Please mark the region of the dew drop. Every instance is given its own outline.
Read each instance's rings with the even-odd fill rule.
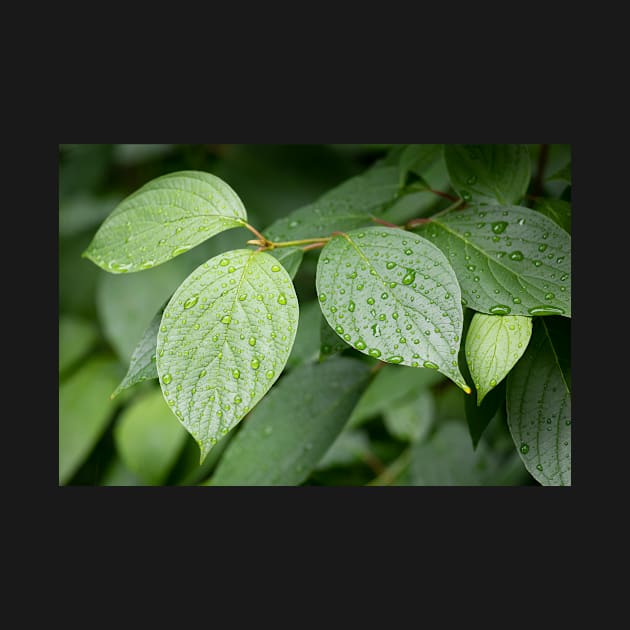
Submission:
[[[536,467],[537,470],[541,472],[542,472],[543,468],[541,464],[537,464]]]
[[[259,360],[257,358],[253,358],[250,364],[253,369],[256,370],[259,368],[260,364]]]
[[[521,251],[515,251],[511,253],[510,252],[509,258],[514,261],[519,261],[523,260],[523,255]]]
[[[223,258],[219,263],[220,266],[227,266],[229,263],[230,262],[229,259],[225,258]]]
[[[355,348],[359,350],[363,350],[366,348],[366,344],[362,339],[358,339],[355,343]]]
[[[372,357],[377,358],[381,356],[381,351],[375,348],[371,348],[373,349],[369,349],[368,354]]]
[[[163,382],[166,386],[167,385],[172,381],[172,377],[171,374],[166,374],[163,378]]]
[[[520,449],[519,449],[522,454],[527,454],[529,451],[529,446],[528,444],[523,442],[524,443],[521,443]]]
[[[531,307],[533,308],[528,309],[528,313],[532,315],[557,315],[555,314],[561,315],[565,313],[564,309],[558,307],[544,306]]]
[[[494,315],[506,315],[510,313],[511,312],[511,308],[506,305],[501,304],[494,306],[489,309],[489,312]]]
[[[370,297],[367,299],[367,303],[370,305],[374,305],[375,301],[374,298]]]
[[[174,257],[186,252],[190,249],[191,245],[184,245],[176,248],[172,251],[171,255]]]
[[[404,253],[407,255],[411,255],[413,253],[411,249],[409,248],[408,248],[404,250]]]
[[[423,366],[426,368],[438,370],[438,366],[436,364],[429,361],[424,361]]]
[[[252,345],[252,347],[256,345],[256,341],[257,341],[255,337],[250,337],[248,342],[251,347]]]
[[[279,272],[280,270],[280,266],[278,265],[274,265],[271,267],[271,271],[274,272]]]
[[[514,297],[513,299],[513,303],[517,304],[521,304],[521,299],[517,297]]]
[[[555,296],[552,292],[545,294],[545,296],[544,296],[546,300],[551,300],[555,298]]]
[[[383,299],[387,299],[388,298],[388,294],[385,292],[381,294],[381,298]]]
[[[273,378],[275,373],[274,372],[273,370],[268,370],[265,374],[268,379],[272,379]]]
[[[415,280],[415,271],[411,269],[407,269],[407,272],[402,279],[402,284],[404,285],[408,285],[412,284]]]
[[[277,302],[282,305],[286,305],[287,303],[286,297],[285,295],[281,293],[278,297]]]
[[[386,263],[386,268],[391,270],[392,269],[396,266],[396,263],[391,261]]]
[[[224,324],[229,324],[231,321],[231,317],[230,315],[226,315],[219,321]]]
[[[542,244],[538,246],[538,251],[540,252],[544,252],[547,248],[547,244]]]
[[[350,301],[348,305],[348,311],[353,312],[355,311],[355,303],[352,301]]]
[[[185,301],[183,307],[184,309],[188,309],[191,308],[197,304],[198,300],[198,296],[192,296],[192,297]]]
[[[395,356],[388,357],[386,360],[387,362],[397,364],[401,363],[404,360],[402,356],[398,355],[393,355]]]

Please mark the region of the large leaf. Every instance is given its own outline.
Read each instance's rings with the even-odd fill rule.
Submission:
[[[567,232],[571,234],[571,204],[567,201],[560,199],[549,199],[543,198],[536,201],[534,205],[534,209],[544,214],[554,221]]]
[[[158,377],[156,365],[156,358],[157,336],[161,321],[163,312],[163,308],[156,313],[145,331],[133,352],[128,370],[125,376],[110,397],[115,398],[122,391],[138,383]]]
[[[570,381],[565,377],[569,370],[570,361],[568,356],[570,333],[570,321],[556,322],[552,337],[545,318],[536,323],[528,349],[507,379],[507,395],[508,425],[518,451],[528,471],[543,485],[571,485],[571,400]]]
[[[347,466],[364,459],[370,453],[370,443],[369,438],[366,432],[360,429],[346,429],[341,432],[333,443],[320,460],[316,466],[316,470],[322,470],[342,466]]]
[[[473,448],[476,448],[481,438],[489,424],[496,416],[505,401],[506,391],[504,380],[497,387],[492,389],[485,397],[481,403],[478,403],[476,390],[473,390],[472,395],[467,397],[464,402],[465,408],[465,413],[472,442]]]
[[[477,392],[477,405],[481,404],[485,396],[504,379],[525,351],[531,336],[532,328],[532,317],[489,315],[475,312],[466,336],[465,346],[466,356],[471,376]]]
[[[496,202],[503,204],[517,203],[525,195],[531,176],[531,167],[527,145],[515,144],[499,144],[469,145],[446,145],[445,150],[446,163],[453,186],[465,201]]]
[[[302,207],[275,222],[264,231],[264,235],[271,241],[289,241],[329,236],[333,231],[345,231],[372,223],[372,216],[379,214],[387,204],[391,203],[397,198],[399,191],[399,170],[397,166],[373,167],[362,174],[350,179],[328,192],[313,203]],[[273,251],[279,259],[300,250],[296,247],[283,248],[284,253]]]
[[[90,321],[65,315],[59,317],[59,372],[60,374],[70,367],[87,354],[94,346],[98,339],[98,328]]]
[[[118,452],[128,468],[145,482],[154,485],[161,485],[165,480],[183,446],[187,435],[184,429],[171,412],[160,391],[156,389],[137,400],[120,415],[114,430],[114,438]]]
[[[86,261],[82,260],[100,275],[97,297],[98,313],[105,335],[123,362],[128,363],[138,342],[154,315],[172,295],[177,288],[193,270],[213,256],[225,251],[241,247],[249,238],[250,233],[241,228],[219,234],[210,241],[181,256],[165,264],[139,274],[112,274],[104,273]]]
[[[157,368],[164,397],[175,413],[200,446],[202,461],[216,442],[231,429],[251,410],[278,378],[286,363],[295,338],[298,321],[298,302],[292,282],[286,271],[275,258],[264,252],[240,249],[214,257],[196,269],[177,289],[164,311],[157,341]]]
[[[101,436],[118,404],[110,401],[109,395],[120,379],[120,368],[118,362],[108,357],[97,357],[89,361],[59,387],[59,484],[65,484],[83,462]]]
[[[435,218],[421,227],[421,234],[430,240],[442,250],[453,267],[460,283],[463,303],[471,309],[489,314],[504,315],[571,315],[571,237],[553,221],[540,213],[528,208],[516,206],[482,205]]]
[[[211,481],[211,485],[298,485],[304,481],[333,443],[346,423],[350,413],[369,377],[369,366],[355,359],[334,357],[323,363],[305,364],[290,372],[269,394],[252,413],[244,426],[228,447]]]
[[[83,255],[105,270],[113,273],[136,272],[157,266],[181,254],[218,233],[231,228],[240,227],[246,223],[247,213],[240,199],[230,186],[212,174],[196,171],[179,171],[152,180],[120,203],[100,227],[90,245]]]
[[[463,320],[460,289],[454,272],[444,254],[425,239],[394,228],[370,227],[333,237],[322,250],[317,266],[316,287],[322,310],[328,322],[343,339],[363,353],[386,362],[440,370],[463,389],[470,391],[456,365]]]
[[[283,265],[292,280],[294,278],[302,262],[304,254],[303,250],[301,248],[291,247],[285,248],[277,248],[269,252]]]
[[[372,417],[387,412],[387,410],[404,402],[411,396],[444,380],[444,376],[432,369],[412,369],[402,366],[384,365],[378,372],[361,397],[353,412],[349,421],[349,426],[357,426]]]

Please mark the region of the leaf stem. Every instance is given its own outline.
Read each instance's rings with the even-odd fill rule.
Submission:
[[[245,222],[243,226],[244,227],[254,234],[259,240],[261,244],[264,243],[269,243],[269,241],[257,230],[253,226],[246,222]]]
[[[319,237],[315,238],[311,238],[298,240],[279,242],[273,242],[267,241],[271,249],[296,246],[319,243],[324,243],[329,241],[333,237]]]
[[[428,191],[443,198],[453,201],[457,201],[459,199],[458,198],[452,195],[439,191],[429,188]]]
[[[391,485],[396,479],[405,469],[408,465],[411,457],[411,448],[409,447],[403,451],[395,461],[391,464],[380,474],[366,485],[370,486],[374,486]]]

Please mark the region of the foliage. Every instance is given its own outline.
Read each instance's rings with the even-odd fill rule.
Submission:
[[[67,270],[73,286],[60,276],[60,484],[141,485],[439,485],[570,484],[571,177],[569,147],[555,144],[543,152],[538,145],[327,145],[315,147],[253,147],[241,145],[62,145],[60,152],[60,274]],[[298,170],[300,186],[293,189],[283,173]],[[127,173],[115,187],[106,173]],[[545,172],[545,156],[552,154],[554,170]],[[104,217],[104,202],[115,207]],[[251,166],[260,163],[264,178]]]

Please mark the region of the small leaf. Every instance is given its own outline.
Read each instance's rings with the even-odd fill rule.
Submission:
[[[571,204],[565,200],[557,199],[540,199],[535,202],[533,209],[542,213],[554,221],[567,232],[571,234]]]
[[[112,273],[137,272],[157,266],[185,252],[213,236],[227,229],[244,226],[247,218],[245,208],[237,195],[225,182],[211,174],[197,171],[179,171],[152,180],[120,203],[100,227],[90,245],[83,255],[105,270]]]
[[[531,175],[531,167],[527,144],[494,144],[469,145],[445,145],[445,158],[452,185],[465,201],[494,202],[505,204],[517,203],[524,195],[528,187]]]
[[[489,314],[504,315],[562,315],[571,317],[571,237],[554,222],[539,212],[520,206],[479,205],[434,218],[420,228],[420,233],[441,249],[454,269],[460,284],[463,304],[474,310]]]
[[[187,435],[182,426],[173,415],[157,388],[138,399],[121,414],[114,429],[114,438],[118,452],[126,466],[142,480],[153,485],[159,485],[164,482],[184,444]]]
[[[369,366],[357,360],[343,357],[334,357],[324,363],[305,364],[288,373],[251,414],[246,423],[229,445],[209,485],[298,485],[304,481],[333,443],[347,422],[349,415],[369,377]]]
[[[536,322],[528,350],[507,378],[507,398],[508,424],[514,443],[528,471],[541,485],[571,485],[571,395],[569,382],[564,376],[569,364],[565,358],[559,360],[559,356],[563,356],[561,349],[569,349],[570,322],[565,320],[555,322],[555,336],[551,337],[546,323],[547,317]],[[560,342],[555,340],[560,336]]]
[[[313,361],[317,359],[319,355],[320,341],[320,330],[321,312],[317,301],[313,300],[301,305],[300,310],[300,314],[297,332],[291,353],[287,361],[287,369],[292,369],[303,363]]]
[[[295,338],[298,321],[298,303],[293,285],[286,271],[275,258],[264,252],[240,249],[216,256],[196,269],[177,289],[164,311],[157,340],[157,368],[164,397],[175,413],[200,446],[202,461],[214,445],[250,411],[279,377],[287,361]]]
[[[65,315],[59,317],[59,374],[63,373],[66,369],[74,364],[88,353],[94,346],[98,339],[98,328],[90,321]]]
[[[162,317],[164,306],[156,314],[145,331],[133,352],[128,370],[124,378],[111,395],[112,399],[116,397],[120,392],[138,383],[158,377],[156,365],[156,357],[157,337]]]
[[[384,412],[384,423],[391,435],[403,441],[414,442],[420,441],[427,435],[433,424],[435,417],[435,407],[432,393],[427,389],[423,389],[395,405],[386,408]]]
[[[400,158],[399,165],[402,178],[410,171],[420,176],[424,176],[425,171],[439,158],[443,149],[443,144],[409,144],[402,152]]]
[[[320,315],[320,349],[319,360],[322,361],[351,347],[332,329],[324,317]]]
[[[322,250],[317,267],[316,285],[322,311],[328,322],[344,340],[363,353],[386,362],[439,370],[466,391],[470,391],[459,371],[457,359],[463,320],[460,289],[454,272],[442,252],[426,240],[398,229],[370,227],[332,238]]]
[[[386,412],[389,408],[404,403],[409,397],[438,383],[444,381],[444,376],[434,369],[412,369],[402,366],[386,365],[380,369],[367,388],[353,411],[348,426],[357,426],[370,418]]]
[[[568,183],[570,186],[572,182],[572,176],[571,161],[568,164],[556,172],[552,175],[546,178],[547,181],[562,181]]]
[[[121,376],[118,361],[105,357],[92,358],[59,387],[59,485],[64,484],[69,480],[86,458],[101,436],[119,403],[110,402],[109,395]]]
[[[496,456],[482,442],[477,450],[473,450],[467,429],[462,423],[450,420],[441,424],[438,431],[428,440],[414,444],[411,451],[410,478],[412,485],[427,486],[442,485],[455,486],[453,485],[472,486],[492,485],[499,465]]]
[[[342,466],[347,466],[363,459],[370,452],[370,444],[368,436],[364,430],[344,429],[338,436],[331,446],[326,452],[317,465],[315,470],[322,470]]]
[[[501,407],[505,403],[506,389],[504,380],[487,394],[481,403],[478,403],[475,389],[471,396],[466,397],[464,402],[465,406],[465,413],[472,442],[473,448],[477,448],[482,435]]]
[[[470,371],[477,393],[477,405],[481,404],[486,394],[499,384],[503,380],[525,351],[530,340],[532,329],[532,321],[531,317],[487,315],[482,313],[474,313],[466,338],[465,345],[466,357]]]

